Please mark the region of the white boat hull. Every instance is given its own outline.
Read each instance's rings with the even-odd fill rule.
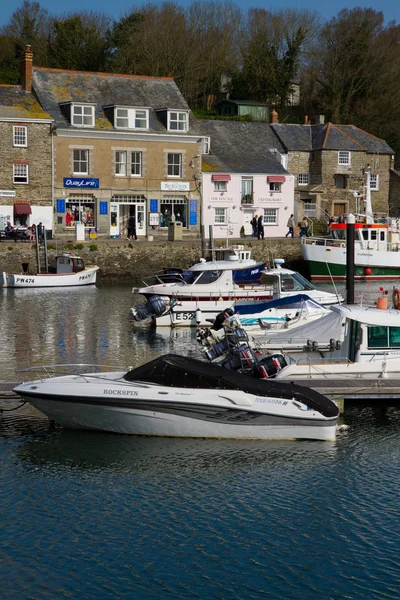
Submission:
[[[92,380],[90,376],[57,378],[18,385],[15,390],[19,395],[61,426],[77,429],[89,429],[136,435],[175,437],[248,439],[304,439],[335,440],[338,417],[324,417],[318,412],[297,401],[268,396],[257,396],[237,390],[175,388],[141,384],[136,385],[122,380],[117,381],[96,375]]]
[[[57,274],[39,274],[35,275],[15,274],[3,274],[3,287],[20,288],[55,287],[64,287],[79,286],[94,285],[96,281],[97,272],[99,268],[97,265],[92,267],[88,267],[81,271],[75,273]],[[6,285],[4,285],[4,280],[6,277]]]

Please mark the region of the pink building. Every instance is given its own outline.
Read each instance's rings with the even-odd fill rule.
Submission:
[[[243,235],[252,236],[251,220],[255,217],[263,216],[265,238],[282,237],[287,233],[287,220],[294,212],[294,176],[290,175],[284,166],[287,159],[283,149],[267,123],[238,122],[234,121],[210,121],[202,120],[201,125],[202,133],[208,141],[205,145],[206,152],[202,155],[202,223],[205,227],[205,236],[209,237],[209,226],[213,225],[213,238],[237,238]]]

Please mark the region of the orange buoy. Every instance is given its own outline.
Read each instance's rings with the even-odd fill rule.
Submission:
[[[377,301],[377,308],[386,310],[388,307],[388,300],[386,296],[382,296],[384,297],[379,297]]]

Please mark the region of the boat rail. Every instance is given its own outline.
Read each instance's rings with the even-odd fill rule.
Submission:
[[[178,273],[164,273],[154,274],[142,279],[142,281],[145,287],[151,287],[155,285],[164,284],[178,283],[183,284],[188,284],[184,277],[183,273],[176,272]]]
[[[16,373],[33,373],[37,379],[42,381],[54,377],[72,375],[81,376],[88,375],[88,370],[91,370],[90,376],[94,377],[104,371],[108,372],[111,371],[122,371],[125,373],[134,367],[130,367],[113,365],[82,363],[74,363],[68,364],[64,363],[62,364],[40,365],[17,370]]]
[[[329,247],[339,247],[346,248],[346,239],[333,238],[311,237],[307,238],[303,236],[301,239],[301,244]],[[385,246],[388,252],[400,252],[400,246],[399,242],[386,242]],[[365,240],[365,249],[371,250],[375,250],[379,249],[379,244],[374,241],[369,241]],[[354,244],[364,244],[360,240],[356,239]]]

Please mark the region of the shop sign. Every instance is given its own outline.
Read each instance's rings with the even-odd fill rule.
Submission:
[[[228,197],[224,195],[222,197],[222,195],[220,196],[213,196],[208,199],[211,201],[224,201],[233,202],[234,200],[234,198],[232,197]]]
[[[167,182],[161,182],[161,190],[164,191],[190,191],[190,184],[191,183],[187,182],[169,181]]]
[[[270,196],[272,197],[261,197],[257,199],[257,201],[262,202],[269,202],[274,203],[279,202],[283,202],[283,198],[281,197],[276,197]]]
[[[64,188],[81,188],[85,189],[90,188],[95,189],[99,188],[99,178],[64,178]]]
[[[15,197],[16,195],[16,191],[12,190],[0,190],[0,197]]]

